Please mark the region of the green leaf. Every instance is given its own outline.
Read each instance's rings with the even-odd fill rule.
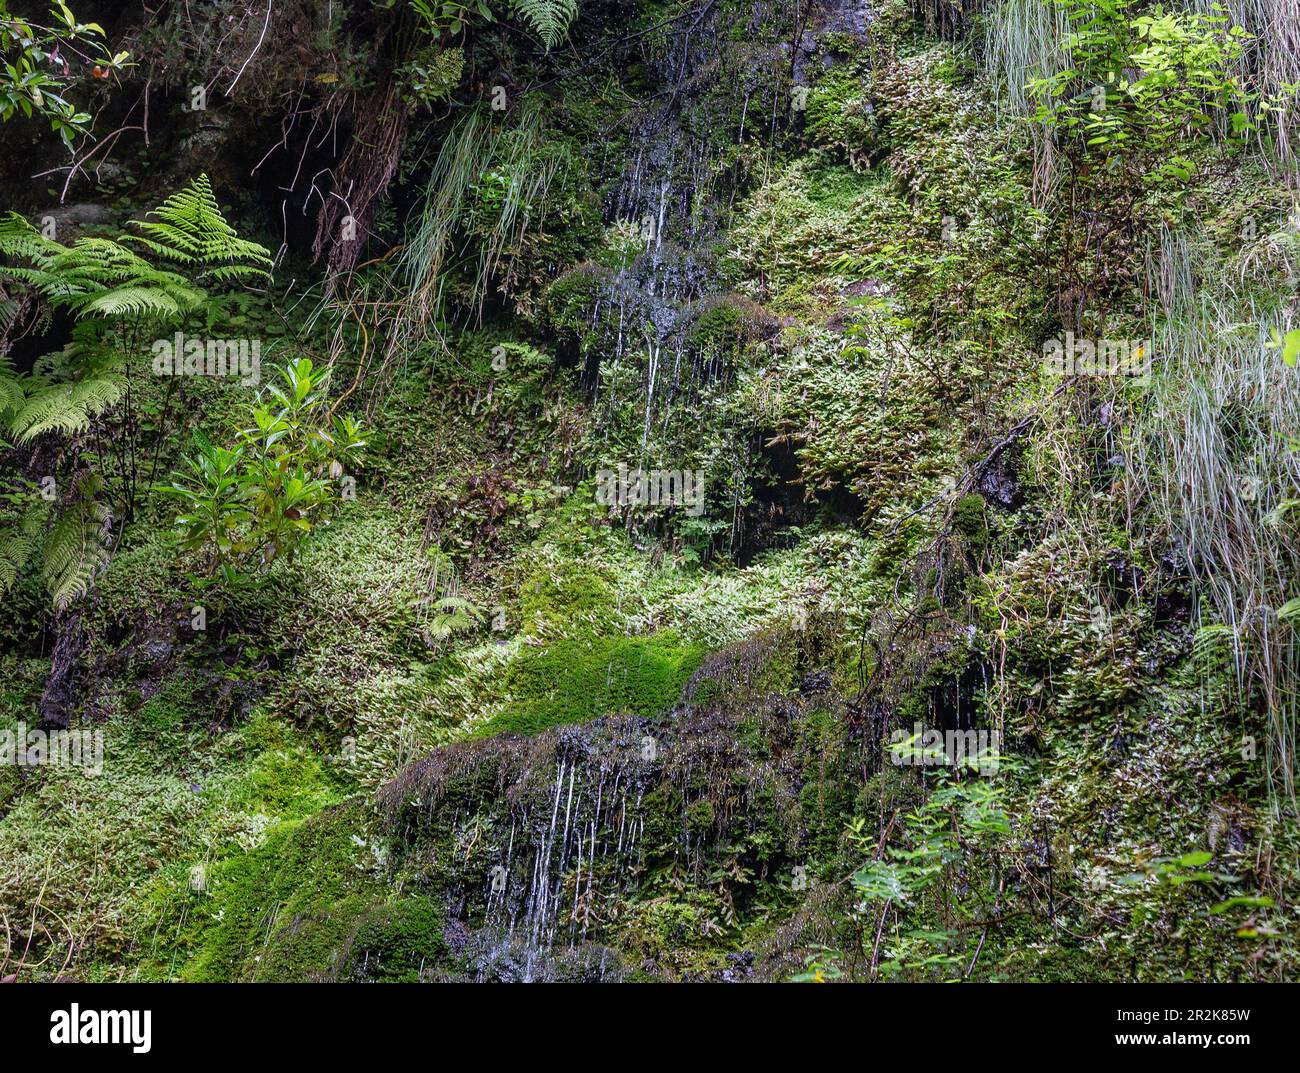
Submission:
[[[1275,903],[1271,898],[1260,896],[1237,896],[1216,904],[1209,910],[1211,914],[1219,915],[1233,908],[1240,907],[1272,907]]]

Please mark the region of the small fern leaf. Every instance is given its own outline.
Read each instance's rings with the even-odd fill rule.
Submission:
[[[20,532],[0,532],[0,593],[8,591],[16,581],[19,572],[30,557],[35,545],[32,538]]]
[[[25,393],[22,382],[12,368],[7,358],[0,356],[0,418],[7,414],[18,411],[22,407],[25,397]]]
[[[576,17],[578,8],[578,0],[516,0],[515,10],[541,38],[547,49],[552,48],[562,40]]]
[[[1231,643],[1235,649],[1237,638],[1235,631],[1228,624],[1214,623],[1198,629],[1193,639],[1193,652],[1199,658],[1210,658],[1218,652],[1220,644]]]
[[[82,312],[110,317],[130,314],[169,317],[179,317],[185,310],[174,296],[156,287],[140,286],[126,286],[113,289],[91,298],[79,307]]]

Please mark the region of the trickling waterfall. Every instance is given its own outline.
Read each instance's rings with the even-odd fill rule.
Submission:
[[[711,202],[710,174],[718,154],[706,122],[691,122],[703,86],[717,90],[704,73],[718,62],[722,27],[717,12],[710,11],[702,18],[676,29],[652,63],[664,101],[640,113],[633,124],[628,165],[613,185],[606,208],[608,217],[636,229],[642,252],[615,274],[593,313],[593,325],[604,315],[611,322],[610,356],[616,364],[631,352],[645,356],[641,384],[644,395],[640,464],[652,462],[655,428],[666,428],[681,392],[682,361],[686,348],[685,332],[692,304],[720,289],[713,246],[718,234],[718,214]],[[611,411],[621,400],[601,392],[604,361],[596,363],[593,390],[597,402]]]
[[[609,186],[606,217],[636,228],[639,252],[605,280],[591,310],[592,329],[608,328],[591,385],[597,409],[613,414],[620,401],[608,369],[636,356],[644,400],[640,431],[641,465],[655,465],[656,439],[685,400],[693,378],[709,379],[725,372],[716,354],[701,363],[688,346],[692,312],[722,291],[717,248],[734,190],[719,185],[718,131],[702,118],[707,94],[725,94],[734,106],[727,141],[744,141],[746,123],[757,129],[754,115],[778,116],[788,85],[757,64],[723,86],[717,74],[728,28],[712,9],[702,19],[677,27],[649,65],[661,88],[657,104],[638,113],[630,132],[627,165]],[[642,753],[644,726],[612,747],[593,743],[588,728],[568,728],[560,733],[552,763],[529,769],[529,790],[510,789],[507,817],[497,818],[497,830],[509,830],[500,858],[478,888],[464,891],[467,910],[484,907],[470,959],[479,979],[603,978],[620,970],[617,959],[593,941],[604,923],[602,916],[645,868],[645,794],[666,777],[663,760]],[[670,774],[684,811],[701,798],[695,782],[727,781],[730,771],[714,752],[687,753]],[[842,33],[864,33],[871,19],[867,0],[847,0],[822,12]],[[676,858],[692,869],[709,835],[692,829],[684,813],[676,840]],[[802,43],[769,55],[798,80]],[[465,823],[478,822],[472,810]]]
[[[584,376],[598,424],[618,428],[639,410],[638,459],[619,459],[643,467],[682,468],[695,443],[693,422],[711,406],[709,385],[723,388],[739,370],[739,354],[714,341],[708,315],[718,305],[733,306],[744,325],[737,334],[754,331],[763,311],[729,289],[724,268],[723,243],[737,199],[765,177],[770,151],[799,121],[792,88],[809,83],[813,64],[834,62],[823,50],[813,28],[850,37],[864,36],[874,18],[872,0],[827,0],[811,5],[754,4],[750,15],[710,6],[697,17],[674,24],[644,60],[659,92],[624,119],[623,166],[614,165],[605,179],[605,218],[623,230],[625,260],[598,280],[592,294]],[[737,475],[749,465],[738,456],[731,465]]]
[[[453,957],[473,979],[510,981],[617,979],[635,970],[619,937],[653,924],[629,909],[647,906],[646,892],[676,889],[679,884],[718,883],[717,864],[745,860],[739,890],[755,890],[800,862],[808,834],[803,791],[816,740],[805,733],[804,715],[840,704],[820,689],[804,700],[770,695],[765,670],[777,658],[797,658],[790,634],[775,632],[754,637],[709,656],[687,683],[679,705],[663,719],[620,714],[551,729],[533,738],[502,736],[447,746],[410,765],[379,795],[395,857],[415,887],[439,891],[448,914],[444,934]]]
[[[539,817],[532,805],[524,804],[512,818],[504,859],[488,876],[483,931],[495,939],[478,957],[480,979],[502,974],[504,963],[511,964],[525,982],[545,977],[556,946],[575,951],[591,931],[593,906],[600,896],[616,894],[622,879],[632,874],[640,864],[644,821],[640,814],[645,785],[654,765],[630,756],[625,765],[606,756],[587,759],[558,755],[548,812]]]

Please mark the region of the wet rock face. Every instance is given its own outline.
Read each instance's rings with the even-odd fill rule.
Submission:
[[[825,0],[816,7],[822,19],[821,28],[823,32],[850,34],[860,36],[865,36],[877,17],[876,4],[871,0]]]
[[[761,657],[752,644],[718,656],[698,673],[685,693],[701,698],[658,720],[624,715],[554,729],[530,739],[504,736],[447,747],[410,766],[381,792],[381,807],[399,866],[417,884],[440,889],[447,905],[447,943],[468,978],[484,980],[607,980],[639,975],[679,977],[686,969],[643,956],[647,946],[663,957],[680,949],[715,949],[723,928],[716,915],[730,913],[738,921],[769,898],[764,883],[790,890],[788,878],[808,863],[818,822],[810,812],[831,793],[818,780],[828,756],[839,779],[848,748],[827,748],[826,726],[843,742],[842,703],[825,678],[803,673],[807,698],[772,695],[759,699],[745,673]],[[721,888],[719,910],[694,913],[688,901],[672,902],[672,891]],[[731,980],[755,975],[754,953],[725,963],[720,952],[706,961]]]
[[[820,670],[807,674],[802,680],[800,688],[802,696],[810,696],[827,692],[831,687],[831,677],[828,671]]]
[[[586,943],[544,951],[536,950],[521,934],[485,929],[473,935],[466,950],[475,982],[498,982],[502,983],[531,982],[604,983],[625,981],[629,973],[618,952],[608,947]]]
[[[1024,497],[1022,489],[1015,471],[1014,463],[1004,453],[983,470],[978,481],[978,490],[988,502],[1005,509],[1014,509],[1020,505]]]

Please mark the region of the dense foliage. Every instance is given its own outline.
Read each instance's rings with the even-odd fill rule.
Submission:
[[[70,732],[102,747],[102,765],[0,762],[0,977],[165,980],[1284,980],[1297,970],[1300,493],[1294,24],[1280,1],[799,0],[289,2],[236,18],[237,3],[53,12],[44,24],[17,20],[0,0],[0,137],[13,147],[0,171],[0,428],[0,734]]]

